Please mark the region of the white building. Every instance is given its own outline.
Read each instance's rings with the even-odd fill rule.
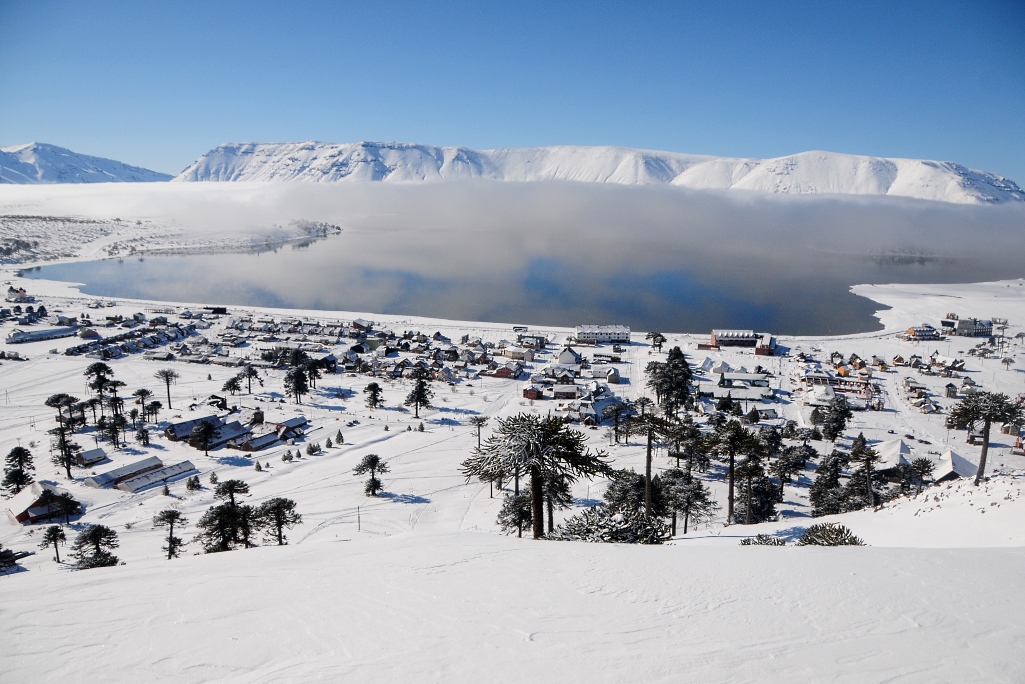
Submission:
[[[615,343],[625,343],[629,344],[631,340],[631,332],[629,326],[617,325],[581,325],[576,327],[576,340],[585,341],[598,343],[602,342]]]

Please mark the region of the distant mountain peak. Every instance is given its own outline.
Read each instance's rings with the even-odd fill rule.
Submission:
[[[100,183],[105,182],[157,182],[171,180],[172,176],[142,168],[128,165],[115,160],[80,154],[51,144],[33,142],[14,146],[0,147],[0,184]]]
[[[219,146],[204,155],[176,177],[175,181],[300,181],[311,182],[366,181],[404,182],[478,178],[508,181],[569,181],[645,185],[668,184],[697,189],[742,190],[787,194],[886,195],[968,204],[986,204],[1025,200],[1025,193],[1012,181],[991,173],[969,169],[953,162],[861,156],[819,151],[812,151],[771,159],[724,158],[609,146],[558,146],[534,148],[479,150],[396,142],[329,143],[307,141],[279,143],[232,143]]]

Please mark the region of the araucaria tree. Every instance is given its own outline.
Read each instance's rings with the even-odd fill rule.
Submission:
[[[99,401],[102,413],[105,391],[112,375],[113,371],[110,366],[102,362],[95,362],[86,368],[84,374],[90,381],[88,385],[96,394]]]
[[[711,521],[720,508],[712,496],[710,489],[690,471],[676,468],[663,472],[660,477],[662,489],[666,505],[672,513],[671,535],[675,536],[677,531],[677,515],[683,515],[683,534],[687,534],[689,523],[706,523]]]
[[[55,561],[60,564],[59,545],[66,543],[66,537],[64,529],[58,525],[51,525],[45,531],[40,541],[39,548],[44,549],[53,546],[55,553]]]
[[[675,415],[679,408],[684,405],[690,393],[690,383],[692,376],[692,371],[681,349],[677,346],[668,351],[666,363],[654,361],[647,364],[645,371],[647,378],[647,386],[655,393],[656,402],[667,416]]]
[[[170,389],[171,385],[176,383],[180,376],[174,369],[160,369],[155,373],[154,377],[164,383],[166,387],[168,405],[168,409],[172,408]]]
[[[283,531],[302,523],[301,515],[296,511],[296,503],[288,498],[275,497],[261,504],[256,510],[256,517],[260,528],[266,531],[270,538],[279,545],[287,545],[287,538]]]
[[[728,492],[727,521],[734,522],[736,469],[736,459],[738,455],[753,453],[760,448],[757,438],[737,421],[727,420],[716,427],[715,431],[705,436],[703,447],[706,451],[716,454],[728,463]]]
[[[1012,401],[1004,393],[978,392],[969,395],[952,407],[947,422],[949,427],[968,430],[970,434],[978,424],[982,424],[982,447],[978,469],[973,484],[977,487],[985,473],[989,446],[991,427],[994,422],[1022,424],[1025,420],[1025,409],[1021,401]]]
[[[413,375],[414,385],[405,400],[405,406],[414,406],[415,417],[419,419],[419,407],[430,408],[431,404],[430,401],[433,396],[433,392],[428,383],[430,377],[429,370],[422,368],[417,368]]]
[[[498,426],[482,447],[463,462],[462,471],[468,480],[478,477],[482,480],[493,479],[500,473],[529,473],[533,535],[536,539],[544,536],[544,482],[546,478],[565,476],[579,477],[610,474],[611,470],[603,452],[592,453],[586,447],[586,436],[567,427],[560,419],[552,417],[544,418],[526,413],[498,420]]]
[[[287,396],[294,397],[297,404],[301,404],[303,395],[309,393],[309,385],[306,374],[301,366],[289,370],[286,374],[284,380],[284,391]]]
[[[253,366],[246,364],[248,365],[243,366],[237,377],[246,380],[247,384],[247,393],[252,394],[252,382],[255,378],[261,386],[263,384],[258,372]]]
[[[241,380],[240,376],[231,376],[222,386],[222,391],[228,392],[232,396],[241,391]]]
[[[73,555],[77,561],[76,568],[80,570],[101,567],[114,566],[119,563],[119,559],[110,552],[120,545],[116,533],[113,529],[103,525],[90,525],[81,531],[76,537],[73,547]]]
[[[191,431],[189,438],[189,444],[194,448],[204,450],[204,454],[208,456],[209,445],[216,435],[217,429],[212,422],[204,420],[196,424]]]
[[[382,392],[381,386],[376,382],[370,382],[365,388],[363,392],[367,395],[366,404],[370,409],[376,409],[383,405]]]
[[[853,414],[847,403],[846,398],[842,396],[835,396],[829,403],[825,413],[822,431],[823,435],[827,440],[835,443],[836,439],[841,436]]]
[[[381,459],[379,455],[375,454],[367,454],[358,465],[354,468],[353,473],[358,476],[370,473],[370,477],[365,484],[365,494],[368,496],[376,496],[383,488],[381,481],[377,478],[377,474],[389,473],[390,469],[387,463]]]
[[[15,446],[8,454],[5,459],[5,468],[3,481],[0,485],[10,496],[18,493],[34,481],[33,475],[34,467],[32,454],[27,448],[20,446]]]
[[[165,509],[156,515],[153,519],[154,527],[167,528],[166,546],[162,547],[162,550],[167,553],[167,559],[178,558],[181,548],[187,543],[175,535],[175,528],[187,525],[188,521],[178,510],[172,509]]]

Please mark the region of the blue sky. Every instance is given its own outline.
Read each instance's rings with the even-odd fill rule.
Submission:
[[[564,144],[609,144],[728,156],[768,157],[814,149],[864,154],[949,159],[1025,181],[1025,2],[692,2],[649,3],[471,2],[156,2],[0,0],[0,145],[38,140],[171,173],[222,142],[306,140],[395,140],[484,148]]]

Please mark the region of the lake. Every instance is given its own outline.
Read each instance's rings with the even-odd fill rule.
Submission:
[[[972,282],[1022,276],[1025,252],[1020,211],[913,201],[756,197],[736,198],[661,188],[592,187],[574,184],[448,184],[344,190],[337,201],[310,201],[292,210],[291,217],[335,222],[343,228],[339,235],[261,252],[136,257],[45,266],[26,272],[26,276],[86,283],[82,291],[93,295],[218,304],[350,311],[555,326],[618,322],[639,331],[705,332],[714,327],[748,328],[782,334],[835,335],[878,329],[877,304],[848,292],[858,283],[923,282]]]

